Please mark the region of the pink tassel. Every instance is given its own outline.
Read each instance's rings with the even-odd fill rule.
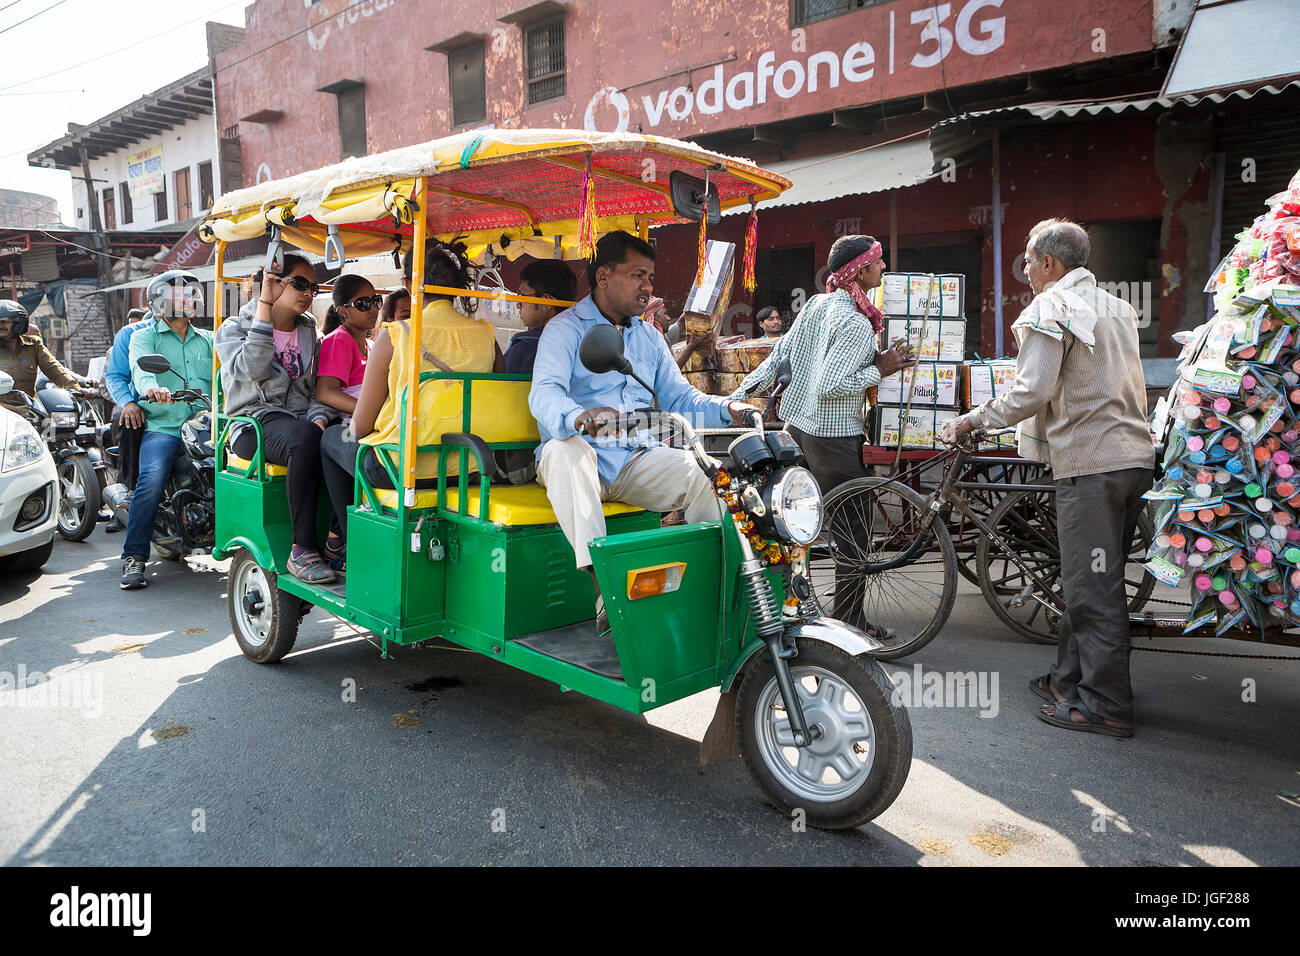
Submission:
[[[742,284],[744,289],[751,294],[756,290],[756,257],[757,235],[757,218],[756,203],[751,200],[751,210],[746,232],[745,246],[743,260],[743,269]]]

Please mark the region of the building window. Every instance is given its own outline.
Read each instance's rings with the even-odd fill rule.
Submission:
[[[891,0],[791,0],[791,27],[803,26],[846,14],[867,7],[881,4]]]
[[[193,214],[189,167],[175,171],[174,176],[176,199],[176,218],[179,223],[191,218]]]
[[[367,140],[365,94],[364,83],[352,80],[343,80],[324,88],[324,92],[332,93],[336,96],[341,158],[356,156],[363,156],[367,154]]]
[[[113,230],[117,228],[115,209],[114,189],[107,188],[102,191],[103,219],[103,227],[107,230]]]
[[[122,217],[122,221],[125,226],[133,223],[133,204],[127,183],[124,182],[119,184],[119,194],[121,203]]]
[[[160,190],[154,195],[155,213],[155,220],[159,223],[165,222],[168,218],[168,200],[164,177],[160,182]]]
[[[453,125],[459,126],[486,121],[485,65],[484,46],[481,41],[447,52],[451,93]]]
[[[814,245],[780,249],[758,249],[756,257],[756,270],[758,284],[752,299],[755,309],[769,305],[777,308],[781,314],[784,327],[788,328],[798,313],[797,304],[801,307],[805,297],[805,290],[813,290],[817,270]],[[755,322],[754,335],[761,333]]]
[[[199,164],[199,175],[200,209],[209,211],[212,207],[214,199],[213,184],[213,168],[210,160]]]
[[[526,69],[528,80],[528,101],[530,106],[546,100],[564,97],[566,93],[565,76],[565,21],[562,17],[528,28],[525,32]]]

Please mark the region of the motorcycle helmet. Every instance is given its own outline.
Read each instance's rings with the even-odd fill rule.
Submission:
[[[10,299],[0,299],[0,321],[9,321],[13,323],[13,336],[27,334],[30,324],[28,311],[17,301]]]
[[[191,317],[202,316],[204,303],[202,287],[197,277],[186,270],[169,270],[153,278],[146,289],[146,297],[150,312],[156,317],[167,319],[172,317],[174,305],[174,290],[183,290],[188,300],[187,304],[192,304],[194,310]]]

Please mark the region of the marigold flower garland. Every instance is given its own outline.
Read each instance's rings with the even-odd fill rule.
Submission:
[[[714,487],[738,526],[740,531],[749,541],[756,555],[770,565],[790,564],[802,554],[805,549],[783,547],[778,541],[769,541],[756,532],[753,520],[746,515],[744,509],[733,492],[729,490],[733,480],[726,468],[720,468],[713,480]]]

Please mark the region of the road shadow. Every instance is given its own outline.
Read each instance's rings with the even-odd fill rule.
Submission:
[[[123,737],[11,858],[8,865],[373,865],[377,864],[912,865],[922,856],[914,848],[872,824],[844,834],[803,830],[765,803],[739,759],[700,769],[697,741],[653,726],[645,720],[442,642],[398,650],[390,660],[317,610],[310,614],[295,652],[278,665],[258,666],[237,655],[184,679],[150,717]]]

